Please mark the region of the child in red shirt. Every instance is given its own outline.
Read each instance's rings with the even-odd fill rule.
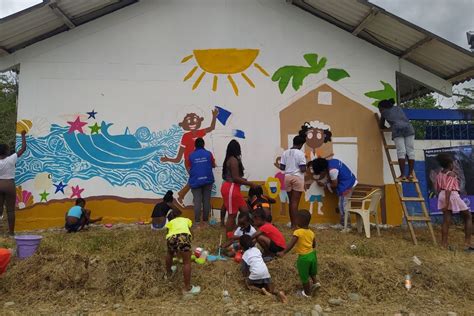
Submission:
[[[285,239],[282,233],[273,225],[266,220],[267,216],[265,210],[260,207],[254,210],[253,217],[253,222],[256,227],[258,227],[257,232],[252,236],[262,248],[265,257],[274,257],[278,252],[282,251],[286,248],[286,244]]]

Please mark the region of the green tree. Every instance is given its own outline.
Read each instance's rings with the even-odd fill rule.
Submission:
[[[470,87],[468,88],[464,88],[462,93],[453,93],[453,95],[459,97],[459,99],[456,103],[457,108],[460,109],[474,109],[474,87]]]
[[[13,149],[15,144],[16,126],[17,105],[18,85],[17,74],[14,72],[8,72],[4,73],[0,73],[0,143],[7,143]]]
[[[437,100],[435,98],[432,94],[429,94],[424,96],[416,98],[402,104],[400,105],[404,108],[415,109],[441,109],[441,106],[437,104]],[[442,125],[445,123],[442,121],[412,121],[412,124],[415,130],[415,139],[425,139],[425,133],[426,127],[431,126]]]

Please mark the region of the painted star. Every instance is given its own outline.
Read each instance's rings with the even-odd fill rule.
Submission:
[[[92,119],[90,118],[96,119],[95,115],[99,113],[97,112],[93,109],[91,112],[85,112],[89,115],[88,119]]]
[[[47,198],[50,193],[48,193],[45,191],[42,193],[40,193],[40,198],[41,196],[40,202],[44,201],[47,202]]]
[[[84,133],[83,129],[82,129],[87,123],[81,121],[79,116],[78,116],[74,122],[70,121],[66,122],[71,125],[70,126],[68,133],[74,133],[72,132],[77,131],[80,133]]]
[[[73,186],[71,187],[72,191],[72,193],[70,197],[71,198],[73,198],[75,195],[77,198],[81,198],[81,193],[85,190],[81,188],[80,189],[79,185],[75,186],[75,187]]]
[[[90,129],[91,129],[91,135],[94,134],[99,134],[100,128],[100,127],[97,123],[97,121],[94,125],[90,126],[87,127]]]
[[[67,187],[67,184],[63,184],[61,181],[59,184],[52,184],[56,187],[55,194],[59,192],[62,192],[64,195],[64,188]]]

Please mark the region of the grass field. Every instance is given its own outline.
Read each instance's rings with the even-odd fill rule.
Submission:
[[[287,293],[290,302],[284,306],[275,299],[244,289],[237,264],[232,261],[209,263],[202,265],[193,264],[192,283],[202,286],[202,293],[194,298],[183,298],[181,294],[182,277],[180,265],[176,277],[170,281],[163,280],[165,247],[164,232],[150,231],[148,227],[133,224],[116,226],[109,230],[100,226],[92,227],[87,231],[75,234],[66,234],[61,231],[38,232],[44,237],[39,250],[33,257],[25,260],[13,259],[6,273],[0,278],[0,314],[39,314],[63,313],[86,314],[143,313],[164,314],[248,314],[285,315],[299,313],[309,316],[315,304],[321,305],[327,314],[384,314],[407,313],[445,315],[449,311],[470,315],[474,314],[474,255],[462,252],[462,227],[451,230],[450,241],[459,251],[447,251],[431,245],[427,231],[419,230],[420,240],[418,247],[412,244],[407,231],[397,228],[382,231],[382,236],[368,239],[356,232],[345,234],[333,229],[316,229],[318,245],[319,275],[322,287],[310,300],[294,295],[300,286],[295,266],[296,255],[290,254],[267,264],[276,286]],[[218,227],[195,231],[193,245],[215,250],[222,230]],[[412,276],[413,288],[408,292],[403,285],[406,273]],[[0,238],[0,247],[13,247],[12,239]],[[342,298],[342,306],[332,306],[327,302],[332,298]],[[231,300],[224,302],[221,294],[224,289],[229,291]],[[359,294],[359,301],[348,298],[351,293]],[[412,256],[417,256],[423,264],[418,265],[413,262]],[[291,233],[289,229],[281,228],[288,240]],[[350,245],[355,245],[357,249],[351,250]],[[224,287],[224,274],[227,281]]]

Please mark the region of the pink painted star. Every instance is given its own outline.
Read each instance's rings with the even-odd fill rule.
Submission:
[[[73,198],[75,195],[77,198],[81,198],[81,194],[84,190],[84,189],[79,187],[79,185],[75,186],[73,186],[71,187],[72,191],[72,194],[70,198]]]
[[[76,120],[72,122],[73,121],[69,121],[67,122],[70,126],[68,133],[74,133],[72,132],[77,131],[80,133],[84,133],[83,129],[82,129],[87,123],[81,121],[79,116],[77,116]]]

